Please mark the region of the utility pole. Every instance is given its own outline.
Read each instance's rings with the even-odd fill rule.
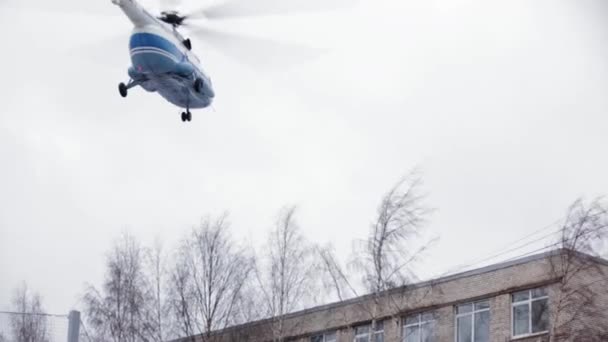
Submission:
[[[78,311],[72,310],[74,311],[70,311],[68,318],[69,322],[68,327],[68,335],[67,342],[79,342],[80,321],[80,312]]]

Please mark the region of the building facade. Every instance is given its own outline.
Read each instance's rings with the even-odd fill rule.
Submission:
[[[521,342],[560,341],[608,341],[608,261],[569,251],[559,250],[517,259],[429,281],[313,308],[278,318],[262,320],[228,328],[205,338],[197,336],[196,341],[221,341],[264,342],[268,341],[329,342],[494,342],[517,341]],[[279,326],[284,333],[279,340],[277,333]]]

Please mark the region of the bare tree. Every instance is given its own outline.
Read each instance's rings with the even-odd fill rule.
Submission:
[[[557,287],[556,298],[549,325],[551,330],[550,336],[551,342],[560,341],[601,341],[608,340],[608,327],[604,324],[596,324],[599,321],[608,319],[606,312],[607,307],[602,307],[597,299],[600,291],[605,295],[608,282],[608,268],[604,261],[596,257],[600,255],[600,249],[608,237],[608,206],[598,198],[587,204],[580,199],[574,202],[570,207],[561,230],[559,244],[561,248],[551,260],[551,271],[553,276],[560,279]],[[549,314],[545,312],[538,312],[539,317],[545,315]]]
[[[352,272],[347,273],[337,260],[330,246],[319,250],[325,275],[326,285],[333,287],[340,300],[353,296],[359,296],[355,283],[347,274],[356,274],[360,275],[363,288],[372,295],[371,300],[359,303],[360,310],[367,313],[371,321],[371,330],[375,331],[380,307],[389,305],[395,314],[399,314],[411,300],[407,297],[409,290],[408,286],[416,279],[412,269],[413,265],[423,254],[433,241],[418,241],[431,210],[424,203],[424,196],[419,192],[422,182],[415,171],[400,179],[383,197],[377,210],[375,219],[371,225],[368,237],[362,243],[354,245],[353,257],[351,262]]]
[[[237,307],[245,284],[252,270],[252,261],[243,248],[237,245],[230,237],[227,214],[215,220],[205,219],[198,228],[193,230],[190,236],[184,240],[180,249],[180,257],[173,273],[172,278],[174,289],[172,305],[174,316],[180,319],[178,323],[180,330],[188,336],[192,336],[192,331],[199,333],[202,340],[206,341],[210,339],[213,331],[238,323]]]
[[[145,273],[145,251],[138,241],[128,233],[124,233],[121,238],[116,241],[111,251],[107,256],[105,280],[101,291],[91,286],[88,288],[84,297],[85,313],[97,339],[120,342],[147,341],[155,340],[158,335],[157,326],[153,323],[150,306],[154,299],[149,296],[154,292],[150,289],[150,285]]]
[[[25,282],[22,286],[15,290],[12,300],[13,310],[19,314],[11,315],[10,323],[13,340],[17,342],[49,342],[47,322],[47,318],[43,310],[41,298],[39,294],[30,292]]]
[[[303,308],[312,293],[317,281],[315,272],[316,266],[314,247],[305,240],[295,219],[296,207],[288,207],[281,210],[277,219],[275,227],[270,233],[259,266],[255,269],[266,311],[266,315],[272,318],[273,322],[272,340],[280,342],[284,340],[286,332],[285,321],[285,315],[298,309]],[[290,333],[297,327],[289,327]]]
[[[189,246],[185,244],[180,249],[174,266],[170,276],[170,282],[169,301],[170,309],[173,325],[173,334],[177,336],[185,336],[190,337],[195,341],[194,335],[198,332],[195,325],[196,313],[194,302],[193,286],[188,262]]]
[[[324,287],[329,292],[334,291],[339,301],[358,296],[358,292],[336,256],[334,248],[332,244],[328,244],[317,248],[317,252],[319,256],[320,264],[320,268],[322,271],[322,279]]]
[[[395,184],[383,197],[377,211],[376,217],[370,227],[369,235],[361,244],[355,245],[351,264],[361,275],[363,285],[368,293],[376,293],[410,283],[415,278],[412,272],[412,266],[421,256],[429,246],[431,242],[425,240],[421,245],[417,240],[431,211],[423,202],[424,196],[419,192],[422,182],[416,172],[412,172]],[[329,247],[321,250],[325,268],[329,272],[337,287],[336,291],[340,293],[353,292],[352,281],[346,279],[345,273],[339,265]]]
[[[145,250],[145,255],[146,277],[150,286],[146,287],[152,292],[146,298],[150,299],[148,311],[149,320],[149,324],[152,325],[151,332],[152,333],[151,340],[159,342],[165,341],[169,335],[169,321],[167,318],[169,315],[169,302],[166,295],[168,283],[167,267],[166,263],[167,259],[162,243],[157,239],[152,248]]]
[[[376,218],[371,226],[368,238],[365,242],[361,256],[356,263],[363,271],[363,281],[368,291],[374,293],[409,283],[413,278],[411,267],[429,245],[423,243],[422,247],[413,245],[414,240],[420,233],[431,210],[423,204],[424,196],[420,194],[421,179],[415,173],[411,173],[402,179],[396,184],[384,195],[378,208]]]

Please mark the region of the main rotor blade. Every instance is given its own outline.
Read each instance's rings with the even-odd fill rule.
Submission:
[[[192,12],[188,17],[195,18],[204,17],[210,19],[223,19],[245,17],[275,15],[288,15],[306,12],[319,12],[353,7],[359,0],[227,0],[222,3],[210,6],[200,10]]]
[[[314,60],[322,55],[324,50],[317,49],[307,46],[281,42],[268,39],[223,32],[217,30],[206,28],[197,28],[191,31],[191,34],[200,38],[203,42],[208,43],[224,54],[240,63],[245,64],[256,69],[263,69],[267,71],[287,68]]]

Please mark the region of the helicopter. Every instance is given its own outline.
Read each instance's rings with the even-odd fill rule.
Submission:
[[[119,94],[123,97],[127,97],[129,89],[138,86],[149,92],[156,92],[169,102],[186,110],[180,114],[183,122],[192,120],[190,109],[199,108],[205,108],[211,105],[215,94],[210,77],[205,73],[197,56],[193,53],[191,40],[183,37],[177,29],[184,23],[188,16],[182,15],[175,11],[163,11],[159,17],[153,16],[135,0],[112,0],[126,15],[134,25],[129,44],[132,66],[128,68],[129,81],[118,85]]]
[[[192,120],[191,109],[201,109],[211,106],[216,95],[211,79],[199,59],[193,52],[192,40],[183,36],[178,30],[183,26],[194,27],[189,21],[202,18],[208,22],[213,19],[224,19],[281,14],[291,14],[295,12],[315,12],[331,9],[351,7],[356,0],[226,0],[219,4],[209,6],[184,15],[174,10],[161,11],[160,16],[154,16],[136,0],[111,0],[113,4],[118,6],[134,26],[129,42],[130,55],[132,64],[128,69],[129,81],[118,84],[119,95],[126,98],[131,88],[140,87],[149,92],[156,92],[173,105],[186,110],[181,113],[181,120],[186,123]],[[279,50],[291,50],[302,56],[311,52],[309,46],[303,49],[294,45],[254,37],[216,31],[206,27],[199,27],[192,33],[198,35],[206,41],[232,46],[247,46],[249,56],[256,50],[266,50],[275,52]],[[275,61],[278,56],[264,56],[262,59]],[[171,0],[176,4],[181,0]],[[244,57],[242,53],[237,58]]]

